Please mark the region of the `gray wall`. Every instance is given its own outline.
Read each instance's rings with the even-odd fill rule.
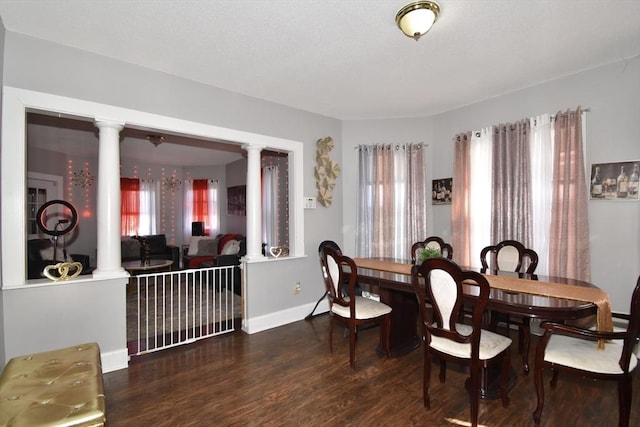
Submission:
[[[594,69],[430,117],[392,120],[348,121],[343,123],[343,158],[350,163],[355,157],[354,145],[382,142],[410,142],[425,141],[431,145],[433,158],[433,177],[452,177],[453,159],[452,137],[459,132],[478,129],[499,123],[510,122],[544,113],[555,113],[560,110],[575,109],[578,105],[591,110],[587,115],[587,141],[586,164],[640,159],[640,119],[640,56]],[[609,292],[614,310],[628,312],[631,292],[640,273],[640,202],[595,201],[588,201],[591,243],[592,282]],[[450,206],[434,206],[434,232],[446,238],[450,236]],[[346,239],[347,254],[354,249],[355,236],[352,232],[355,219],[353,197],[344,200],[344,227],[349,235]],[[345,177],[344,187],[347,194],[356,191],[355,171]]]
[[[170,117],[302,142],[304,146],[303,163],[305,172],[303,186],[305,195],[312,196],[316,193],[313,172],[315,164],[315,144],[318,139],[328,136],[333,138],[337,146],[341,146],[341,121],[237,94],[93,54],[14,33],[6,32],[3,85],[111,105]],[[248,316],[273,317],[272,325],[302,318],[314,304],[323,289],[316,254],[318,243],[328,237],[338,240],[342,217],[342,183],[338,178],[333,207],[305,211],[305,252],[313,256],[259,263],[259,272],[248,284],[247,300]],[[7,344],[8,335],[17,340],[21,339],[7,322],[6,300],[0,314],[5,324],[3,330],[4,357],[10,356],[23,347],[18,341]],[[251,298],[252,288],[269,290],[266,298]],[[23,304],[27,303],[28,291],[12,297],[12,304],[24,299]],[[297,281],[303,283],[301,292],[295,296],[291,289]],[[119,330],[106,337],[105,341],[122,335]],[[105,325],[95,325],[101,334],[106,334]],[[22,318],[12,318],[12,324],[18,327]],[[331,154],[341,164],[340,151]],[[281,261],[289,264],[293,268],[282,268]],[[15,215],[25,215],[18,208]],[[297,306],[297,312],[287,311]],[[63,332],[51,331],[56,336]],[[35,339],[24,335],[25,340]]]

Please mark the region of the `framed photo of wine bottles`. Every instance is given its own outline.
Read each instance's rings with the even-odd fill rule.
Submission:
[[[452,177],[448,178],[444,178],[432,180],[432,204],[437,205],[452,204]]]
[[[590,189],[590,200],[608,200],[639,201],[639,188],[640,160],[628,161],[608,163],[591,164]]]

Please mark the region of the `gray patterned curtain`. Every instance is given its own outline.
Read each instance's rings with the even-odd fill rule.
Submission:
[[[525,119],[514,123],[501,124],[495,128],[492,140],[493,149],[492,198],[492,207],[491,242],[495,244],[503,240],[510,239],[519,241],[527,247],[531,247],[532,239],[532,221],[530,181],[531,174],[529,136],[529,120]]]

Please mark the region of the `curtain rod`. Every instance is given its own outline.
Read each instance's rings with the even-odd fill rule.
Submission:
[[[393,147],[397,149],[404,146],[411,145],[417,145],[421,146],[417,148],[428,147],[430,147],[428,143],[421,142],[419,143],[405,143],[399,144],[389,143],[371,144],[373,145],[364,144],[360,144],[354,147],[355,150],[359,150],[363,147],[367,148],[371,147],[375,148],[380,147],[386,148],[384,147]]]
[[[472,135],[474,135],[477,137],[479,137],[481,133],[481,131],[471,131]],[[588,107],[581,110],[582,113],[590,112],[591,111],[590,107]],[[556,116],[555,114],[551,115],[550,114],[550,118],[553,122],[555,120]],[[535,118],[532,119],[535,121]]]

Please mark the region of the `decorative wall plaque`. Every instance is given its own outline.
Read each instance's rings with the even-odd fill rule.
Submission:
[[[314,172],[318,194],[317,199],[320,204],[325,207],[329,207],[332,202],[332,191],[335,187],[335,179],[339,176],[340,168],[337,163],[329,158],[329,152],[334,148],[334,143],[331,137],[325,137],[317,141],[317,146],[316,159],[317,165]]]

